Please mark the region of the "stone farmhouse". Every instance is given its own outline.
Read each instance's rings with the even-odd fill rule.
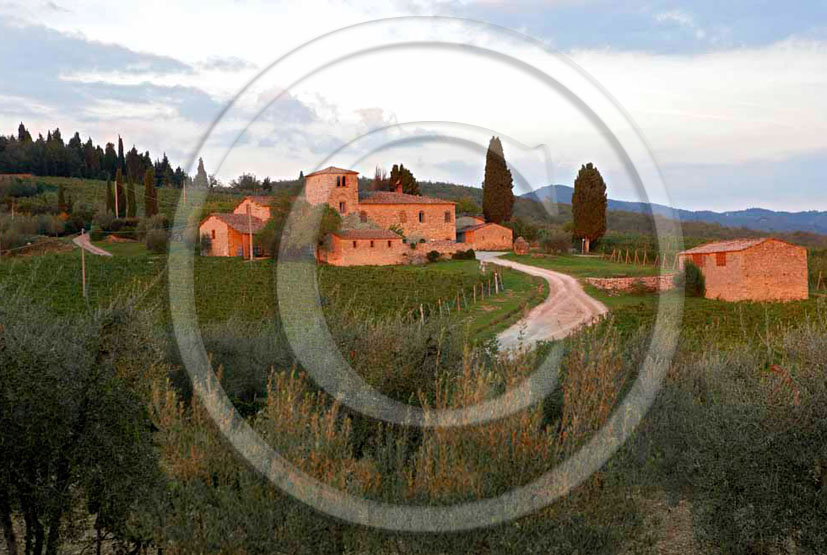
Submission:
[[[311,205],[327,204],[343,217],[359,223],[353,229],[344,228],[332,234],[317,254],[320,261],[339,266],[408,264],[423,259],[428,252],[435,251],[443,255],[450,255],[460,250],[511,250],[513,232],[508,228],[476,218],[456,218],[456,203],[443,199],[402,193],[400,185],[394,192],[383,191],[359,195],[358,172],[334,167],[329,167],[305,176],[304,198]],[[269,197],[251,196],[244,198],[231,214],[212,213],[200,223],[199,233],[210,237],[210,249],[205,253],[214,256],[249,256],[250,233],[256,234],[271,217]],[[254,253],[259,250],[254,243]]]
[[[755,238],[708,243],[679,253],[679,265],[682,269],[688,260],[700,268],[705,278],[706,298],[734,301],[786,301],[808,299],[807,249],[773,238]]]

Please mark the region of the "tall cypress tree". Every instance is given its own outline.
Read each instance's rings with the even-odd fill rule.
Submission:
[[[135,183],[131,180],[127,180],[126,188],[127,190],[127,216],[130,218],[135,218],[137,214],[137,207],[136,198]]]
[[[584,240],[584,252],[590,252],[590,244],[604,235],[606,231],[607,196],[605,183],[600,173],[592,163],[581,166],[574,184],[574,192],[572,196],[573,235]]]
[[[144,190],[145,216],[148,218],[158,214],[157,192],[155,184],[154,168],[149,168],[144,174],[143,182]]]
[[[122,172],[126,171],[126,166],[125,162],[123,142],[119,134],[118,141],[118,164],[117,166]]]
[[[106,209],[107,213],[114,213],[114,198],[112,186],[111,179],[107,179],[106,194]]]
[[[126,199],[124,194],[122,169],[118,168],[117,167],[115,179],[116,199],[116,217],[121,218],[126,216]]]
[[[483,189],[483,212],[486,221],[500,223],[511,220],[514,202],[513,187],[513,177],[505,161],[502,143],[498,137],[492,137],[487,151]]]

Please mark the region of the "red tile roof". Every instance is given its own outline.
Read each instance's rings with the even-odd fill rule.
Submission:
[[[258,233],[264,226],[264,221],[258,218],[244,214],[222,213],[213,213],[204,220],[215,217],[225,223],[230,227],[241,233]]]
[[[352,240],[361,239],[402,239],[402,237],[396,233],[388,230],[377,230],[365,229],[363,230],[340,230],[333,233],[335,235],[343,239],[348,239]]]
[[[464,227],[460,227],[457,231],[462,232],[470,231],[474,231],[491,225],[495,225],[499,227],[506,227],[500,225],[493,222],[486,222]]]
[[[450,201],[426,196],[412,195],[403,193],[387,192],[377,192],[366,198],[360,201],[360,204],[431,204],[454,205],[457,203]]]
[[[305,178],[318,175],[333,174],[353,174],[358,175],[359,172],[354,171],[331,166],[324,169],[313,172],[309,174],[305,175]]]
[[[707,243],[681,252],[680,254],[704,254],[722,252],[742,251],[760,244],[773,238],[764,237],[762,238],[740,239]]]

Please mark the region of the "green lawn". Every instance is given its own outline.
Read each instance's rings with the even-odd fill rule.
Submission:
[[[518,255],[510,253],[501,258],[565,273],[579,278],[590,277],[626,277],[658,275],[659,267],[648,265],[637,265],[612,262],[596,256],[558,255],[535,257],[528,255]]]

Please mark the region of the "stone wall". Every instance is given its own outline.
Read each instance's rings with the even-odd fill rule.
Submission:
[[[312,205],[327,204],[342,215],[358,211],[358,176],[354,174],[322,174],[307,176],[305,180],[305,197],[308,203]],[[337,178],[345,180],[345,186],[336,187]],[[340,203],[344,203],[344,211],[340,210]]]
[[[455,205],[451,204],[363,204],[358,207],[367,218],[386,230],[395,225],[401,228],[407,238],[424,238],[428,240],[456,240],[455,213]],[[420,211],[423,215],[420,222]]]
[[[674,288],[674,274],[664,274],[656,276],[627,277],[617,278],[585,278],[584,281],[589,284],[600,289],[608,291],[618,291],[629,292],[642,285],[646,289],[652,291],[662,291],[669,290]]]
[[[332,235],[330,243],[330,250],[319,257],[330,265],[343,266],[373,265],[378,266],[403,264],[410,247],[402,242],[401,238],[393,239],[347,239]]]

